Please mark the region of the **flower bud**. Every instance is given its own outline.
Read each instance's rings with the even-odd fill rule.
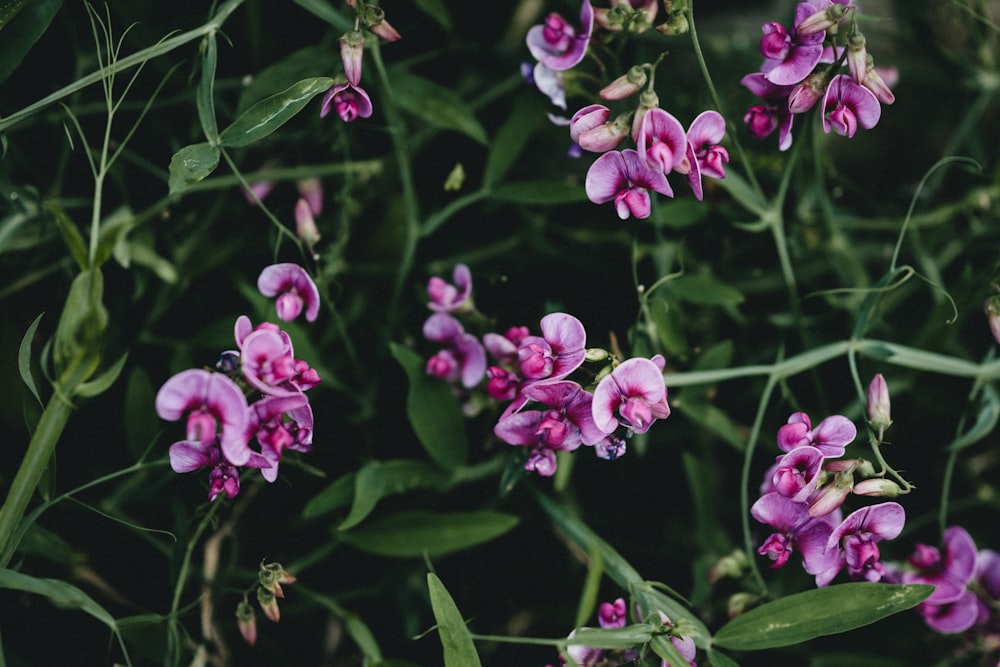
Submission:
[[[642,121],[647,111],[653,108],[659,107],[659,100],[657,94],[651,89],[646,89],[640,96],[640,101],[632,119],[631,134],[633,140],[637,140],[640,132]]]
[[[849,10],[853,9],[853,5],[844,5],[833,3],[825,8],[812,14],[799,24],[795,28],[796,33],[800,36],[812,35],[821,32],[828,31],[832,33],[836,33],[837,26]]]
[[[788,100],[788,108],[790,113],[804,113],[813,107],[823,96],[829,82],[825,71],[819,71],[810,75],[802,82],[793,87]]]
[[[727,617],[731,619],[741,615],[757,601],[757,597],[747,592],[742,592],[731,595],[727,602]]]
[[[318,177],[310,177],[297,181],[296,187],[301,197],[306,200],[313,215],[321,215],[323,206],[323,192],[322,183]]]
[[[611,358],[610,353],[602,348],[587,348],[585,351],[585,360],[589,362],[597,362],[606,361]]]
[[[347,79],[352,85],[357,86],[360,80],[362,71],[364,35],[358,30],[353,30],[343,35],[340,40],[340,53],[345,73]]]
[[[997,342],[1000,343],[1000,295],[996,295],[986,300],[984,307],[990,329]]]
[[[619,77],[604,87],[599,94],[602,99],[611,100],[617,100],[626,98],[634,94],[647,84],[648,78],[645,66],[635,65],[630,68],[627,73]]]
[[[846,59],[851,77],[858,83],[863,85],[868,69],[868,54],[866,48],[866,40],[863,34],[859,32],[854,32],[848,39]]]
[[[709,571],[708,580],[710,584],[715,584],[720,580],[726,578],[739,578],[745,571],[748,565],[748,558],[743,550],[737,549],[728,555],[724,556],[715,562]]]
[[[867,68],[862,85],[874,94],[881,104],[890,105],[896,100],[891,90],[891,86],[898,80],[898,71],[894,68],[875,68],[873,60],[869,53],[867,57]]]
[[[280,611],[277,604],[277,599],[275,595],[263,587],[258,587],[257,592],[257,596],[258,602],[266,617],[271,621],[276,623],[280,621]]]
[[[898,484],[890,480],[882,478],[872,478],[861,481],[855,484],[853,488],[853,494],[862,496],[895,498],[900,494],[901,490]]]
[[[875,375],[868,388],[867,397],[867,412],[870,426],[880,435],[892,424],[890,397],[886,382],[881,373]]]
[[[258,576],[261,586],[278,598],[283,598],[284,596],[281,584],[287,584],[294,583],[297,579],[284,570],[281,564],[277,563],[265,564],[261,562]]]
[[[844,471],[837,474],[831,483],[821,489],[815,497],[808,511],[809,516],[814,518],[824,516],[839,508],[850,493],[853,486],[853,471]]]
[[[313,216],[312,208],[305,198],[301,198],[297,201],[295,209],[296,227],[297,236],[306,246],[311,252],[315,245],[321,238]]]
[[[361,17],[364,24],[369,30],[385,41],[392,42],[399,40],[401,36],[385,19],[384,11],[380,8],[366,3],[362,12]]]
[[[686,16],[683,11],[670,11],[668,15],[667,21],[656,27],[657,31],[666,36],[676,36],[686,34],[689,29],[689,24]]]
[[[238,605],[235,615],[237,619],[237,624],[241,635],[248,645],[253,646],[257,638],[257,629],[254,609],[245,598]]]
[[[605,124],[595,127],[580,134],[577,140],[579,146],[586,151],[603,153],[616,148],[629,134],[631,129],[628,120],[629,113],[625,113],[616,118],[614,122]]]
[[[569,122],[570,132],[570,137],[573,141],[578,143],[580,135],[584,132],[604,124],[610,115],[610,110],[605,106],[598,104],[593,104],[582,108],[573,114]]]

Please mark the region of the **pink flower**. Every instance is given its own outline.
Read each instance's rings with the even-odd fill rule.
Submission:
[[[468,310],[472,309],[471,293],[472,289],[472,279],[470,269],[464,264],[457,264],[453,270],[453,284],[448,283],[439,277],[435,276],[429,279],[427,290],[430,301],[427,307],[437,312],[450,313]]]
[[[426,320],[423,329],[423,334],[427,339],[443,344],[446,348],[430,359],[427,366],[428,374],[450,382],[460,381],[465,388],[472,388],[481,381],[486,371],[486,358],[484,348],[475,336],[464,332],[462,325],[456,319],[445,313],[435,313]]]
[[[789,33],[780,23],[768,22],[762,26],[763,36],[760,43],[760,51],[766,60],[761,70],[769,81],[778,85],[795,85],[808,76],[819,62],[823,49],[824,33],[813,34]],[[797,5],[795,16],[795,25],[801,24],[816,10],[807,2],[802,2]]]
[[[542,336],[527,336],[522,339],[518,347],[519,368],[524,379],[531,381],[548,380],[553,381],[566,377],[584,361],[586,333],[581,322],[574,316],[564,313],[552,313],[542,318],[540,325]]]
[[[690,169],[686,162],[688,143],[683,127],[676,118],[658,106],[649,110],[643,118],[637,139],[637,151],[640,158],[647,167],[662,172],[665,176],[675,169],[683,173]],[[666,195],[672,196],[672,191],[668,184]]]
[[[716,111],[709,110],[701,113],[692,122],[687,133],[687,160],[690,167],[687,177],[693,192],[699,201],[703,199],[702,175],[720,179],[725,178],[724,164],[729,162],[729,155],[727,150],[718,144],[725,135],[726,128],[724,118]]]
[[[761,72],[744,76],[741,80],[743,86],[762,99],[765,104],[752,106],[745,115],[743,120],[752,134],[759,139],[769,136],[775,129],[779,129],[779,150],[784,151],[791,147],[792,141],[791,133],[794,117],[788,108],[789,98],[793,85],[778,85],[770,81]]]
[[[916,544],[916,550],[908,559],[908,564],[916,570],[903,572],[902,583],[919,583],[935,585],[935,589],[929,597],[924,600],[923,604],[937,605],[956,601],[961,597],[975,576],[977,564],[977,552],[975,543],[967,531],[959,526],[952,526],[946,529],[943,538],[943,552],[931,546],[920,543]]]
[[[835,525],[839,520],[839,513],[818,517],[810,517],[805,505],[775,492],[762,495],[751,508],[751,514],[756,520],[769,526],[775,530],[758,549],[759,554],[768,556],[773,560],[772,569],[784,566],[795,549],[802,554],[804,568],[809,574],[818,575],[830,567],[832,559],[826,545]]]
[[[373,107],[369,96],[364,89],[349,82],[345,82],[334,86],[324,96],[321,108],[321,117],[325,117],[334,108],[339,116],[344,122],[351,122],[357,118],[367,118],[372,115]]]
[[[777,464],[772,475],[772,483],[773,489],[782,495],[788,497],[797,502],[805,502],[815,489],[824,459],[823,454],[819,449],[807,445],[792,450],[786,454],[777,458]]]
[[[611,151],[600,156],[591,166],[587,173],[585,184],[585,189],[588,197],[593,203],[602,204],[613,200],[617,214],[622,221],[632,216],[639,218],[646,218],[650,216],[651,204],[647,187],[671,197],[673,193],[663,173],[645,165],[635,150],[627,149],[623,151]]]
[[[902,506],[894,502],[886,502],[880,504],[861,508],[848,515],[840,525],[834,529],[827,542],[827,551],[839,550],[850,574],[872,582],[878,582],[882,577],[884,568],[880,561],[880,552],[876,542],[885,539],[892,539],[898,536],[905,523],[905,512]],[[826,583],[832,579],[841,566],[840,562],[827,573]]]
[[[593,407],[593,418],[598,429],[606,434],[610,434],[621,424],[636,433],[645,433],[655,420],[668,418],[670,411],[667,401],[667,392],[662,373],[662,367],[650,359],[634,358],[625,361],[599,382],[594,392]]]
[[[279,463],[285,449],[308,452],[312,450],[313,415],[307,397],[302,393],[285,396],[267,396],[253,403],[250,407],[247,431],[247,440],[256,437],[261,447],[261,454],[270,464],[262,469],[262,474],[268,482],[274,482],[277,477]]]
[[[784,451],[788,452],[798,447],[810,445],[819,449],[826,458],[836,458],[843,455],[847,444],[853,442],[857,433],[856,428],[852,422],[845,417],[838,415],[825,418],[816,428],[812,430],[810,419],[806,413],[799,412],[791,415],[786,424],[779,429],[777,439],[779,447]]]
[[[305,307],[306,320],[311,322],[317,319],[320,302],[319,291],[309,274],[299,265],[292,263],[281,263],[265,267],[258,278],[257,284],[259,290],[264,296],[271,297],[277,296],[276,305],[278,317],[284,321],[294,321]]]
[[[627,622],[627,609],[625,600],[622,598],[618,598],[612,602],[605,602],[601,603],[598,609],[598,619],[600,627],[605,628],[620,628],[625,626]]]
[[[544,24],[532,26],[527,33],[526,42],[528,48],[534,58],[551,70],[560,71],[572,68],[582,60],[586,52],[593,29],[594,21],[594,12],[589,0],[583,0],[579,16],[580,28],[575,28],[559,15],[552,12],[546,19]]]
[[[871,129],[878,123],[881,113],[881,105],[873,92],[867,88],[858,84],[847,75],[838,75],[833,78],[824,96],[822,124],[824,132],[829,133],[832,129],[839,134],[850,138],[854,136],[859,125],[866,129]]]

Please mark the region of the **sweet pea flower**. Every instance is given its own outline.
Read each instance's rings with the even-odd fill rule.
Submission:
[[[460,322],[446,313],[440,312],[430,316],[423,326],[423,334],[429,340],[444,344],[446,348],[430,359],[427,366],[428,374],[450,382],[460,381],[465,388],[472,388],[481,381],[486,371],[486,357],[484,348],[475,336],[465,332]]]
[[[671,414],[667,401],[667,393],[662,372],[662,366],[655,359],[635,358],[624,361],[599,382],[594,392],[593,405],[593,417],[598,430],[610,435],[621,423],[634,433],[645,433],[656,419],[665,419]],[[662,357],[657,356],[662,363]]]
[[[792,450],[786,454],[778,457],[771,478],[771,482],[773,490],[797,502],[805,502],[815,490],[824,459],[823,454],[819,449],[806,445]]]
[[[820,517],[809,517],[806,505],[773,491],[762,496],[751,507],[751,515],[758,521],[771,527],[774,531],[757,550],[760,555],[767,555],[773,562],[771,568],[776,569],[785,565],[794,550],[802,554],[804,570],[816,576],[830,567],[832,557],[827,548],[827,544],[839,517],[837,513]]]
[[[587,173],[585,183],[586,193],[591,202],[598,204],[614,201],[615,209],[620,219],[624,220],[632,216],[640,219],[649,217],[651,209],[650,197],[647,189],[650,188],[664,195],[672,196],[673,192],[662,172],[645,165],[635,150],[628,149],[621,151],[611,151],[602,155],[592,164]]]
[[[547,17],[544,24],[532,26],[527,33],[526,40],[527,47],[535,59],[552,70],[559,71],[570,69],[582,61],[587,49],[594,25],[594,10],[589,0],[584,0],[581,7],[579,19],[580,25],[579,29],[573,27],[560,15],[553,13]]]
[[[441,278],[436,276],[429,278],[427,290],[430,301],[427,306],[435,312],[450,313],[472,310],[473,306],[471,297],[472,285],[472,279],[471,272],[468,266],[460,263],[454,266],[452,278],[454,284],[450,284]]]
[[[541,336],[527,336],[522,339],[518,347],[519,368],[523,377],[529,381],[547,380],[552,381],[561,379],[569,375],[583,362],[585,355],[586,332],[581,322],[574,316],[564,313],[552,313],[542,318],[540,322]]]
[[[642,119],[637,140],[637,151],[640,158],[647,167],[661,172],[665,175],[675,170],[685,174],[690,168],[687,162],[688,143],[683,127],[675,117],[658,106],[649,110]],[[673,196],[672,190],[668,183],[666,195]]]
[[[838,415],[827,417],[813,430],[808,414],[802,412],[792,413],[785,425],[779,429],[777,436],[778,447],[787,452],[802,446],[811,445],[819,449],[826,458],[838,458],[844,454],[846,446],[855,439],[857,432],[853,423],[845,417]]]
[[[753,106],[748,110],[743,119],[751,133],[759,139],[769,136],[775,129],[779,129],[779,150],[784,151],[791,147],[792,141],[791,133],[794,117],[788,108],[788,104],[793,85],[779,85],[767,79],[763,73],[752,73],[741,78],[741,84],[751,92],[761,98],[764,104]]]
[[[522,75],[527,82],[549,98],[552,104],[564,110],[567,108],[565,88],[565,79],[563,71],[556,71],[540,62],[533,65],[524,62],[521,69]]]
[[[827,544],[827,551],[838,550],[843,556],[843,561],[852,577],[859,577],[871,582],[876,582],[881,579],[884,571],[877,542],[884,539],[892,539],[898,536],[905,523],[905,512],[902,506],[894,502],[886,502],[880,504],[861,508],[848,515],[829,537]],[[835,569],[829,576],[828,583],[840,568],[839,562]]]
[[[177,448],[179,472],[186,472],[205,465],[211,457],[210,448],[218,443],[227,462],[232,465],[245,465],[252,456],[245,435],[248,416],[248,405],[242,390],[226,375],[201,369],[190,369],[177,374],[167,380],[157,393],[155,404],[157,413],[163,420],[176,421],[188,412],[186,440],[175,443],[170,449]]]
[[[922,604],[937,605],[956,601],[961,597],[974,577],[977,565],[977,550],[973,539],[965,529],[959,526],[951,526],[945,530],[943,538],[943,548],[940,552],[936,547],[920,543],[916,544],[916,551],[906,560],[914,570],[904,572],[902,576],[903,584],[918,583],[935,585],[935,590]]]
[[[312,322],[317,319],[320,302],[319,291],[309,274],[299,265],[292,263],[279,263],[264,268],[257,280],[258,289],[264,296],[271,297],[277,296],[276,307],[278,317],[284,321],[292,321],[297,318],[304,308],[307,321]]]
[[[323,99],[321,109],[321,117],[325,117],[332,109],[336,110],[338,116],[345,122],[351,122],[357,118],[367,118],[372,115],[373,107],[369,95],[362,87],[352,84],[348,81],[333,86],[326,94]]]
[[[605,628],[620,628],[625,626],[627,622],[627,607],[624,598],[618,598],[612,602],[604,602],[599,605],[598,612],[598,619],[600,627]]]
[[[793,85],[798,83],[810,74],[819,61],[823,51],[823,43],[825,35],[821,32],[812,34],[802,34],[796,31],[790,33],[778,22],[767,22],[762,27],[763,36],[760,42],[760,50],[765,62],[761,69],[767,79],[776,85]],[[797,5],[795,15],[795,24],[799,25],[815,12],[815,8],[808,2],[802,2]]]
[[[724,164],[729,162],[729,155],[727,150],[718,144],[725,135],[726,126],[724,118],[717,111],[707,110],[698,115],[691,124],[687,132],[687,161],[690,167],[687,176],[691,189],[700,202],[703,198],[702,175],[720,179],[725,178]]]
[[[261,446],[261,454],[270,464],[262,469],[262,476],[269,482],[274,482],[277,477],[278,467],[284,450],[293,450],[308,453],[312,448],[313,414],[307,398],[304,394],[293,394],[286,396],[267,396],[255,402],[250,406],[247,430],[247,439],[256,438]]]
[[[881,113],[881,106],[878,99],[872,91],[854,81],[851,77],[842,74],[834,77],[824,95],[822,124],[824,132],[829,133],[832,129],[839,134],[850,138],[854,136],[859,125],[866,129],[871,129],[878,123]]]

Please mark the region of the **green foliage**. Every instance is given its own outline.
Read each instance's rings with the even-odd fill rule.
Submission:
[[[221,155],[221,151],[219,147],[210,143],[205,142],[186,146],[179,150],[172,156],[169,166],[169,179],[168,184],[170,194],[176,193],[193,184],[201,181],[212,173],[218,165]]]
[[[258,102],[243,112],[227,127],[219,134],[219,142],[226,147],[242,147],[260,140],[268,136],[295,116],[316,96],[329,90],[335,82],[331,78],[325,77],[313,77],[295,83],[284,90]]]
[[[485,511],[440,513],[421,511],[405,511],[367,522],[362,526],[346,532],[337,533],[339,537],[349,544],[364,551],[389,557],[410,558],[425,555],[433,557],[469,548],[497,538],[514,528],[520,522],[517,517],[499,512]]]
[[[432,607],[444,653],[444,667],[478,667],[481,663],[470,634],[454,601],[438,577],[433,573],[428,573],[427,580]]]

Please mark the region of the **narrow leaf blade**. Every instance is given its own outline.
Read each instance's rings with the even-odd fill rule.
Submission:
[[[44,313],[40,313],[35,319],[29,327],[21,341],[18,352],[18,368],[22,379],[41,406],[45,407],[35,383],[33,374],[31,370],[31,348],[33,339]]]
[[[409,558],[425,555],[436,556],[469,548],[497,538],[515,527],[519,521],[516,516],[490,511],[481,511],[454,513],[439,513],[423,511],[409,511],[395,514],[370,522],[353,530],[338,534],[344,541],[361,550],[385,556]]]
[[[241,147],[257,141],[269,135],[287,122],[306,106],[315,96],[330,89],[334,82],[330,77],[316,77],[299,81],[283,91],[258,102],[245,111],[229,126],[222,131],[219,137],[220,144],[229,147]]]
[[[427,574],[431,603],[443,649],[444,667],[480,667],[481,662],[470,634],[453,599],[438,577],[433,573]]]

